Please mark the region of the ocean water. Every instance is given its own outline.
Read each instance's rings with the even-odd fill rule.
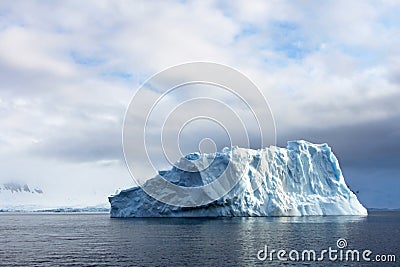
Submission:
[[[371,212],[368,217],[339,216],[307,217],[215,218],[217,219],[189,218],[111,219],[108,214],[57,213],[53,214],[30,213],[24,214],[0,213],[0,265],[9,266],[52,266],[65,265],[88,266],[249,266],[257,265],[274,266],[400,266],[400,212]],[[284,250],[296,259],[295,249],[300,254],[307,249],[319,252],[330,247],[337,250],[338,259],[334,261],[325,256],[321,262],[307,259],[297,261],[276,259],[276,255],[262,260],[265,255],[265,245],[269,256],[271,250]],[[339,260],[340,249],[345,253],[347,249],[370,250],[369,262]],[[384,256],[388,260],[389,255],[395,255],[396,262],[375,262],[375,255]],[[337,244],[339,238],[341,243]]]

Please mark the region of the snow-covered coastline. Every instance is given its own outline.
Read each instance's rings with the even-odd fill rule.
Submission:
[[[89,206],[55,206],[49,207],[37,205],[26,205],[4,206],[0,207],[0,213],[100,213],[109,212],[110,208],[108,203],[101,204]]]

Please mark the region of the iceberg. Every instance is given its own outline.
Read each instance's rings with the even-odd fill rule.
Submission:
[[[159,172],[159,176],[173,184],[185,187],[197,187],[207,185],[219,177],[229,163],[235,171],[229,175],[237,175],[242,174],[230,191],[221,197],[207,204],[193,207],[183,207],[164,203],[150,196],[140,186],[120,191],[118,194],[109,197],[111,208],[110,213],[111,217],[197,217],[250,216],[298,216],[321,215],[367,215],[367,210],[358,200],[356,195],[349,188],[346,184],[337,159],[328,144],[313,144],[306,141],[289,141],[286,149],[273,146],[257,150],[236,147],[226,148],[221,152],[209,154],[192,153],[181,159],[171,170]],[[153,186],[160,195],[170,195],[171,191],[164,189],[155,176],[144,184]],[[183,165],[189,166],[192,170],[196,168],[200,171],[188,171],[177,168]],[[187,195],[174,197],[196,198],[196,196]],[[211,160],[211,164],[204,170],[204,165]]]

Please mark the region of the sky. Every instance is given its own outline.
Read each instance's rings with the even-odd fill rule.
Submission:
[[[400,4],[396,1],[338,1],[166,1],[0,1],[0,183],[15,181],[42,188],[46,196],[28,203],[59,205],[94,205],[107,202],[107,197],[118,189],[134,186],[123,158],[121,133],[124,115],[131,98],[140,85],[154,74],[174,65],[195,61],[207,61],[227,65],[239,70],[255,83],[267,99],[275,119],[277,145],[285,147],[288,140],[302,139],[317,143],[328,143],[338,158],[347,183],[366,207],[387,208],[400,208],[400,156],[400,15]],[[1,206],[18,203],[16,194],[2,199]]]

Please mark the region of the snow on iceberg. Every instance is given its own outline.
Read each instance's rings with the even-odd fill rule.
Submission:
[[[206,185],[221,174],[221,166],[227,166],[228,162],[236,169],[243,174],[241,178],[229,193],[206,205],[195,207],[180,207],[163,203],[151,197],[140,187],[124,190],[109,198],[111,205],[110,217],[203,217],[226,216],[296,216],[319,215],[367,215],[367,211],[358,200],[356,196],[347,186],[339,166],[337,159],[327,144],[314,144],[304,141],[289,141],[287,148],[272,147],[256,150],[234,147],[215,154],[190,154],[184,158],[198,162],[212,158],[213,162],[208,168],[199,172],[189,172],[180,170],[175,167],[168,171],[163,171],[159,174],[169,182],[182,186],[190,187]],[[158,186],[154,183],[155,177],[146,182]],[[163,188],[157,188],[158,192],[163,195]]]

